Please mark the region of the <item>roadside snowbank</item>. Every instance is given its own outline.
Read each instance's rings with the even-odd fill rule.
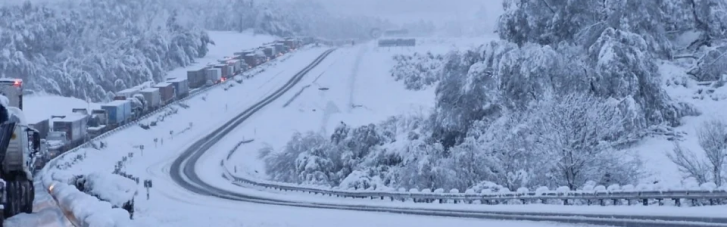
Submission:
[[[116,227],[133,226],[131,223],[129,213],[125,210],[118,208],[112,208],[111,203],[100,201],[94,197],[79,191],[73,186],[60,182],[55,182],[50,184],[50,190],[51,194],[58,202],[60,208],[66,212],[72,214],[78,223],[83,226]]]

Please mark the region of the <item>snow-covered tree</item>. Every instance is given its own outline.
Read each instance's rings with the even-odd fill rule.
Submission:
[[[682,148],[680,144],[676,142],[674,150],[666,155],[678,166],[680,171],[687,177],[692,177],[700,184],[710,181],[714,182],[718,186],[723,186],[725,178],[725,168],[727,164],[727,123],[722,120],[715,119],[704,122],[697,130],[697,134],[698,142],[703,151],[704,156],[698,156],[692,151]]]
[[[686,176],[694,179],[700,184],[705,183],[709,181],[709,167],[707,163],[704,159],[697,157],[695,153],[688,149],[683,148],[679,143],[675,143],[675,148],[669,153],[667,153],[667,157],[676,164],[680,172]]]
[[[108,100],[113,92],[148,81],[160,81],[167,70],[176,67],[189,65],[195,58],[206,55],[208,39],[206,34],[196,27],[178,23],[170,11],[159,2],[146,0],[116,1],[105,0],[97,1],[81,1],[60,2],[55,5],[34,4],[27,2],[21,5],[5,5],[0,10],[4,19],[0,21],[0,69],[0,75],[7,77],[19,77],[25,80],[28,92],[56,94],[100,101]]]
[[[403,80],[407,89],[414,90],[422,90],[439,81],[442,67],[444,62],[444,57],[440,55],[434,55],[429,52],[425,54],[415,53],[411,55],[395,55],[393,58],[396,63],[396,65],[390,70],[396,81]]]
[[[328,183],[326,174],[324,174],[329,164],[321,150],[325,143],[325,138],[318,134],[312,133],[303,134],[299,133],[295,133],[287,144],[283,152],[275,153],[271,153],[265,157],[265,161],[266,171],[272,179],[285,182],[293,182],[298,183],[305,182]]]
[[[723,172],[727,159],[727,123],[720,120],[714,120],[706,122],[698,131],[697,135],[700,146],[704,149],[707,158],[712,168],[712,175],[714,182],[717,186],[721,186],[724,178]]]
[[[622,133],[624,119],[615,106],[609,105],[595,97],[585,94],[576,93],[554,98],[543,103],[534,110],[537,127],[540,129],[537,142],[539,151],[552,162],[548,170],[558,185],[563,185],[574,189],[591,179],[599,179],[605,174],[616,174],[627,177],[636,177],[633,172],[629,172],[633,167],[631,162],[626,161],[625,153],[614,150],[612,145],[620,143],[621,138],[617,137]],[[630,183],[634,179],[618,179],[620,184]],[[624,171],[628,173],[619,174]]]

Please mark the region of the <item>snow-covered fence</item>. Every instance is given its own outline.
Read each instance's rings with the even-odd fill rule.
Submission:
[[[268,181],[255,180],[233,175],[227,168],[223,167],[223,177],[238,185],[248,185],[273,190],[296,192],[326,196],[344,198],[398,201],[409,201],[417,203],[460,203],[471,204],[475,203],[492,205],[499,204],[518,204],[553,203],[565,205],[598,205],[602,206],[611,205],[662,205],[670,201],[676,206],[718,205],[727,203],[727,187],[716,189],[710,184],[702,185],[701,189],[687,190],[658,190],[650,189],[643,185],[636,188],[632,186],[617,187],[613,186],[607,188],[599,185],[592,190],[571,191],[566,187],[561,187],[555,190],[551,190],[545,187],[532,191],[522,188],[516,192],[496,192],[468,190],[462,193],[455,189],[446,192],[442,189],[433,190],[427,189],[409,189],[401,188],[397,190],[389,188],[378,190],[342,190],[333,188],[304,186],[300,185]],[[223,165],[227,163],[223,161]]]

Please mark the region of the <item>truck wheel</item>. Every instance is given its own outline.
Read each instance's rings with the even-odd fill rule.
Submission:
[[[32,182],[30,181],[22,181],[22,186],[23,199],[22,208],[21,212],[30,213],[34,212],[33,211],[34,191],[34,186]]]
[[[18,181],[12,180],[14,181],[8,181],[6,190],[7,198],[4,211],[3,209],[4,217],[11,217],[19,213],[20,213],[21,207],[20,209],[21,203],[22,193],[21,186]]]

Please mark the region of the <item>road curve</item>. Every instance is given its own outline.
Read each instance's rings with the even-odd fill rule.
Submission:
[[[618,215],[593,215],[542,213],[508,212],[467,211],[459,210],[426,209],[414,208],[398,208],[352,205],[346,205],[327,203],[316,203],[296,202],[253,196],[215,187],[206,183],[200,179],[195,170],[196,163],[203,154],[211,147],[239,125],[265,106],[276,100],[297,84],[306,74],[320,63],[334,50],[330,49],[317,58],[308,66],[299,72],[284,85],[273,93],[236,116],[224,125],[197,141],[183,152],[172,164],[169,172],[172,180],[182,187],[197,194],[216,197],[230,200],[264,204],[323,209],[332,209],[358,211],[396,213],[401,214],[488,219],[530,221],[546,221],[579,224],[601,225],[635,227],[688,227],[727,226],[727,220],[720,218],[709,220],[692,218],[644,216],[645,217]]]

